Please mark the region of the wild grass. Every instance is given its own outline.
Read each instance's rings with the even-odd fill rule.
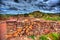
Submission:
[[[55,40],[60,40],[60,33],[50,33],[46,35],[40,35],[38,38],[38,39],[37,38],[37,37],[32,35],[28,37],[31,38],[33,40]]]

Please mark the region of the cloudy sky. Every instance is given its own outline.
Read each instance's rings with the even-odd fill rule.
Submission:
[[[0,13],[3,14],[19,14],[17,13],[21,14],[30,13],[31,12],[38,11],[46,13],[60,13],[60,0],[1,0],[0,3]]]

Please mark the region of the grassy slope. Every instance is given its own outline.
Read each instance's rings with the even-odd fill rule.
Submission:
[[[36,18],[42,18],[46,20],[51,20],[56,21],[60,21],[60,14],[51,14],[45,13],[47,14],[43,13],[42,13],[38,11],[36,12],[30,13],[29,15]]]
[[[7,15],[0,14],[0,19],[3,18],[1,19],[6,19],[11,16],[12,16],[19,17],[17,16],[25,17],[29,17],[27,16],[37,18],[42,18],[46,20],[51,20],[56,21],[60,21],[60,14],[54,14],[42,13],[38,11],[34,12],[27,14],[23,14],[13,15],[5,14]]]

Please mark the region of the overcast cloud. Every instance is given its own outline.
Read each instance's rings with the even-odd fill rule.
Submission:
[[[21,14],[30,13],[31,12],[38,11],[46,13],[60,13],[60,0],[1,0],[0,3],[0,13],[5,14],[19,14],[17,13]]]

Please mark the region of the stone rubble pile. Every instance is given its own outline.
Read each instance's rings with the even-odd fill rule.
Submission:
[[[5,22],[7,23],[7,35],[6,36],[7,38],[14,37],[22,36],[27,35],[27,36],[32,35],[36,35],[34,36],[39,35],[46,34],[54,32],[60,33],[60,22],[53,21],[49,21],[39,20],[41,19],[37,20],[39,19],[30,18],[26,18],[24,19],[20,21],[21,20],[15,21],[9,21]],[[30,21],[30,19],[31,19],[31,20]]]

